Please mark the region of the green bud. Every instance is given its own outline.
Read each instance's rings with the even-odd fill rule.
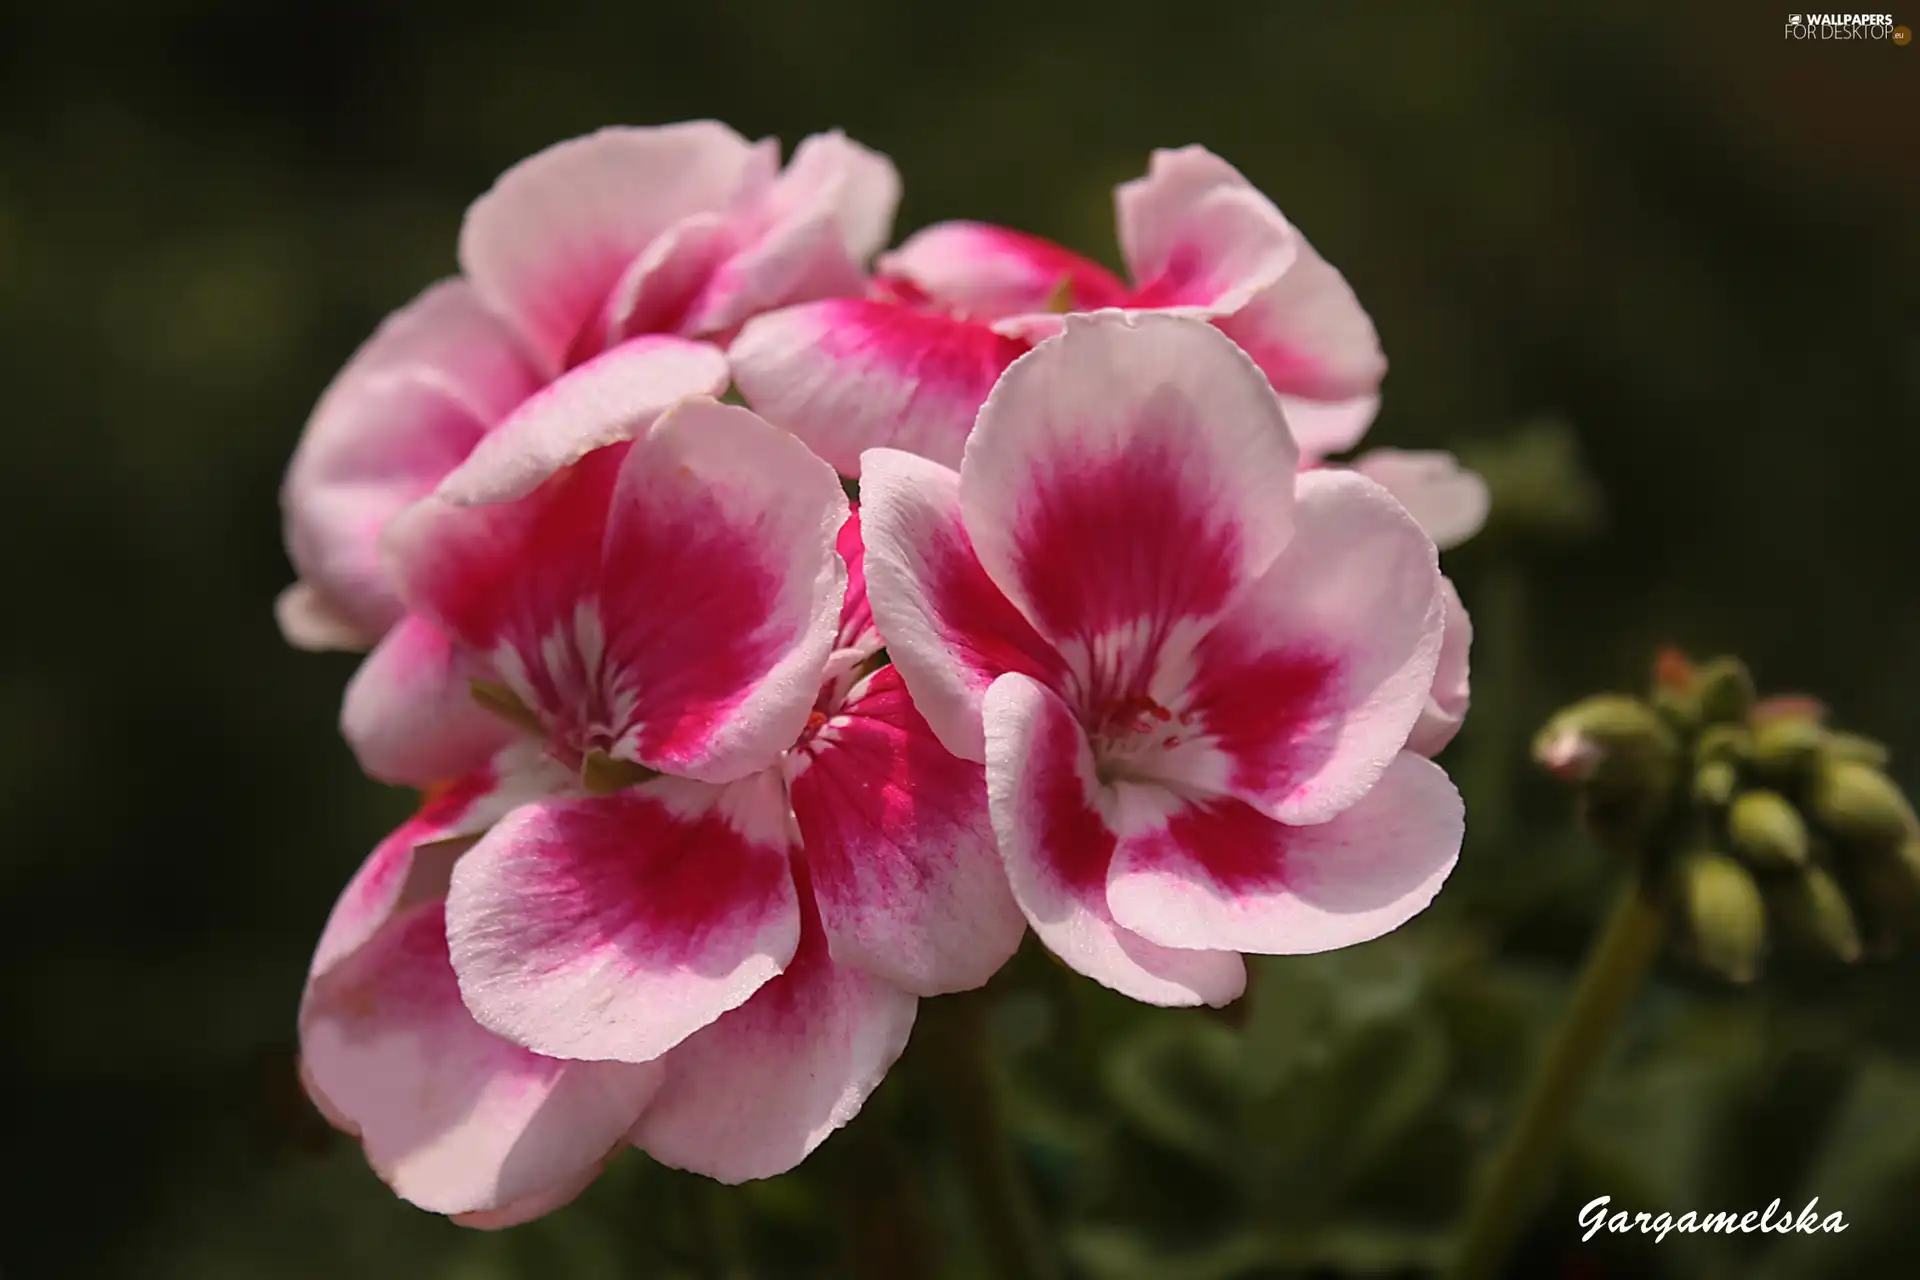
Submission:
[[[1765,790],[1753,790],[1741,794],[1732,802],[1727,819],[1728,839],[1733,852],[1752,866],[1764,870],[1784,870],[1804,866],[1808,860],[1809,835],[1805,823],[1790,802],[1776,792]]]
[[[1736,657],[1727,656],[1714,659],[1698,667],[1695,676],[1694,697],[1701,723],[1710,725],[1735,724],[1744,720],[1755,703],[1756,691],[1752,677],[1745,665]]]
[[[1680,857],[1676,865],[1678,899],[1699,962],[1730,980],[1743,983],[1755,978],[1766,940],[1766,918],[1763,898],[1751,875],[1730,857],[1709,850],[1696,850]]]
[[[1751,761],[1756,772],[1772,781],[1790,783],[1805,779],[1819,762],[1825,734],[1817,720],[1793,716],[1766,719],[1753,729]]]
[[[1619,695],[1600,695],[1583,700],[1555,715],[1533,740],[1533,758],[1558,777],[1584,787],[1588,823],[1598,831],[1604,827],[1610,838],[1629,839],[1659,824],[1669,812],[1680,778],[1681,744],[1673,731],[1650,706],[1635,698]]]
[[[1694,758],[1697,765],[1704,765],[1711,762],[1724,762],[1738,767],[1750,757],[1753,744],[1752,733],[1744,725],[1716,724],[1703,729],[1695,743]]]
[[[1738,784],[1738,771],[1733,764],[1725,760],[1709,760],[1697,768],[1693,780],[1693,795],[1695,802],[1703,808],[1722,809],[1727,807],[1735,794]]]
[[[1826,735],[1825,750],[1828,759],[1845,760],[1865,764],[1877,769],[1884,769],[1889,762],[1891,753],[1884,744],[1864,736],[1845,732],[1831,731]]]
[[[1901,937],[1920,939],[1920,837],[1905,839],[1898,847],[1875,850],[1850,860],[1844,867],[1856,904],[1873,929],[1876,953],[1892,952]]]
[[[1809,815],[1842,843],[1860,850],[1896,849],[1920,831],[1911,805],[1895,783],[1874,767],[1857,761],[1828,759],[1817,769],[1807,795]]]
[[[1784,931],[1809,948],[1848,964],[1857,961],[1862,955],[1860,932],[1853,911],[1839,882],[1823,868],[1808,866],[1801,874],[1781,880],[1771,891],[1769,900]]]

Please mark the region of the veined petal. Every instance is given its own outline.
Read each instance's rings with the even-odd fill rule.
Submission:
[[[1303,236],[1298,238],[1296,257],[1281,277],[1237,310],[1216,322],[1260,365],[1277,392],[1312,400],[1334,402],[1377,394],[1388,367],[1375,327],[1343,276],[1313,249]]]
[[[1209,316],[1236,310],[1281,278],[1298,252],[1298,235],[1273,204],[1225,161],[1198,146],[1153,152],[1147,176],[1120,185],[1115,192],[1117,222],[1122,249],[1137,288],[1129,305],[1137,307],[1204,307]]]
[[[1466,542],[1483,527],[1490,508],[1490,494],[1485,481],[1476,473],[1461,467],[1453,455],[1443,451],[1410,451],[1384,448],[1371,450],[1354,461],[1353,469],[1387,489],[1409,512],[1443,551]]]
[[[447,900],[450,947],[466,1003],[480,1022],[508,1040],[559,1058],[644,1062],[656,1058],[749,997],[788,964],[797,943],[799,920],[786,831],[768,830],[766,810],[779,778],[722,788],[665,780],[611,795],[525,804],[494,826],[456,866]]]
[[[1084,685],[1103,687],[1128,683],[1107,665],[1147,669],[1175,631],[1216,618],[1275,559],[1291,535],[1293,479],[1298,459],[1273,392],[1242,352],[1203,322],[1160,315],[1107,312],[1068,319],[1066,330],[1010,367],[983,408],[961,470],[960,502],[967,531],[985,572],[1072,664]]]
[[[514,324],[551,377],[565,367],[569,350],[584,327],[595,321],[623,273],[654,239],[684,218],[728,210],[767,159],[763,151],[717,121],[697,121],[655,127],[606,129],[554,145],[510,168],[468,211],[460,235],[459,260],[483,300]]]
[[[898,249],[882,256],[876,265],[883,278],[906,282],[915,292],[961,316],[975,320],[993,320],[1029,312],[1084,311],[1127,305],[1130,293],[1127,285],[1099,264],[1041,237],[986,223],[955,220],[930,226],[908,238]]]
[[[804,843],[819,911],[835,963],[860,969],[917,995],[928,996],[979,987],[1013,954],[1024,931],[1024,919],[1009,893],[987,810],[982,766],[955,758],[941,745],[912,703],[896,668],[888,666],[868,677],[788,758],[791,800]]]
[[[836,475],[798,440],[740,407],[692,398],[664,415],[627,457],[608,519],[598,607],[603,626],[608,690],[620,704],[622,728],[611,752],[671,774],[723,783],[769,766],[796,740],[815,702],[843,610],[847,570],[835,546],[850,509]]]
[[[1451,742],[1462,726],[1470,704],[1470,678],[1469,667],[1472,627],[1470,619],[1452,581],[1444,576],[1441,583],[1444,603],[1444,633],[1438,657],[1434,681],[1423,709],[1408,740],[1407,750],[1432,758]]]
[[[790,965],[744,1004],[690,1037],[663,1060],[667,1079],[631,1132],[631,1140],[663,1164],[697,1172],[729,1184],[772,1176],[794,1168],[830,1134],[854,1117],[906,1046],[915,1017],[916,998],[877,978],[833,961],[809,897],[803,890],[801,938]]]
[[[341,713],[341,729],[363,770],[377,780],[422,788],[480,767],[513,738],[513,727],[479,706],[471,695],[471,681],[484,674],[432,623],[411,615],[395,626],[364,660],[347,686]]]
[[[318,402],[291,461],[281,496],[289,555],[303,581],[311,585],[335,620],[376,639],[403,611],[377,549],[384,526],[400,510],[430,490],[466,456],[485,432],[539,384],[538,376],[507,327],[487,311],[464,280],[437,283],[387,319],[340,371]]]
[[[1165,826],[1121,842],[1111,868],[1106,895],[1116,919],[1143,936],[1172,947],[1214,947],[1261,954],[1304,954],[1340,948],[1373,939],[1403,924],[1431,901],[1456,862],[1464,830],[1464,810],[1458,793],[1441,769],[1416,755],[1404,752],[1394,760],[1366,796],[1326,823],[1295,827],[1273,821],[1240,801],[1225,798],[1196,802],[1170,816]]]
[[[902,449],[956,467],[977,413],[1000,374],[1028,348],[984,326],[882,302],[848,298],[811,303],[762,316],[747,324],[728,352],[736,381],[747,403],[775,423],[794,432],[841,474],[859,476],[861,452],[875,446]]]
[[[883,646],[875,625],[866,587],[865,556],[859,510],[856,506],[851,509],[836,538],[836,549],[847,570],[847,583],[834,647],[836,651],[856,651],[869,655]]]
[[[1132,998],[1160,1005],[1225,1005],[1245,990],[1245,964],[1234,952],[1209,949],[1174,950],[1163,947],[1117,924],[1107,904],[1106,886],[1118,839],[1102,812],[1091,752],[1067,705],[1037,681],[1011,673],[996,681],[985,697],[987,772],[990,812],[1014,896],[1042,941],[1069,966]]]
[[[1295,540],[1256,585],[1196,647],[1190,696],[1182,710],[1226,757],[1225,776],[1182,780],[1233,794],[1286,823],[1324,822],[1363,796],[1404,745],[1433,682],[1445,614],[1434,544],[1381,487],[1348,471],[1313,471],[1300,475]]]
[[[634,438],[677,401],[692,395],[716,396],[725,390],[730,377],[724,353],[709,344],[656,335],[634,338],[583,365],[533,395],[476,445],[469,457],[438,486],[438,496],[459,505],[498,503],[524,497],[555,473],[597,449]]]
[[[312,1086],[359,1135],[370,1163],[398,1194],[425,1209],[448,1214],[487,1213],[573,1186],[601,1164],[657,1089],[662,1071],[654,1064],[558,1061],[535,1054],[486,1032],[469,1016],[448,960],[444,905],[436,898],[405,910],[315,982],[301,1013],[302,1063]]]
[[[862,486],[866,576],[874,618],[892,661],[934,733],[952,754],[977,763],[985,761],[981,724],[981,698],[997,676],[1012,670],[1055,682],[1063,672],[1059,658],[981,568],[961,517],[958,475],[939,464],[903,452],[882,449],[865,454]]]

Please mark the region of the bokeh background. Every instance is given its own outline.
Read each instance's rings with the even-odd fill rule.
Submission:
[[[275,634],[279,474],[316,393],[384,313],[448,270],[461,209],[517,157],[600,124],[711,116],[788,141],[833,125],[892,155],[907,178],[899,232],[954,215],[1012,222],[1113,260],[1109,191],[1159,146],[1203,141],[1249,173],[1347,274],[1380,327],[1393,367],[1373,443],[1457,447],[1494,473],[1504,505],[1487,536],[1448,558],[1478,623],[1475,718],[1445,759],[1469,798],[1469,849],[1438,908],[1393,939],[1335,957],[1270,964],[1235,1019],[1140,1009],[1028,956],[967,1010],[990,1041],[1051,1239],[1095,1280],[1417,1273],[1439,1250],[1604,902],[1612,871],[1571,828],[1565,798],[1526,771],[1525,740],[1545,712],[1589,689],[1636,686],[1657,643],[1745,654],[1767,687],[1811,690],[1895,749],[1895,775],[1920,785],[1920,539],[1914,525],[1920,420],[1920,49],[1784,42],[1781,11],[1626,0],[1345,5],[1167,3],[514,4],[342,0],[323,6],[68,0],[0,9],[0,539],[7,624],[0,632],[0,1014],[9,1083],[0,1275],[41,1278],[988,1276],[954,1178],[951,1127],[926,1090],[929,1032],[859,1120],[797,1174],[725,1196],[631,1156],[572,1210],[502,1236],[464,1232],[398,1203],[306,1109],[291,1081],[293,1011],[311,944],[338,887],[409,799],[360,779],[332,724],[350,659],[294,654]],[[1755,989],[1721,987],[1666,961],[1594,1089],[1514,1276],[1910,1276],[1920,1253],[1920,965],[1778,963]],[[1631,1208],[1746,1209],[1818,1195],[1852,1224],[1845,1236],[1576,1242],[1575,1209],[1602,1193]]]

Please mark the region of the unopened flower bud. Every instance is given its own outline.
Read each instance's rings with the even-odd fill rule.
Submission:
[[[1839,841],[1858,850],[1896,849],[1920,832],[1912,807],[1895,783],[1876,768],[1856,761],[1828,759],[1817,770],[1807,794],[1809,815]]]
[[[1817,866],[1808,866],[1799,874],[1782,879],[1769,893],[1769,900],[1784,931],[1807,947],[1847,963],[1856,962],[1862,955],[1860,933],[1854,913],[1840,884],[1832,874]]]
[[[1825,740],[1825,752],[1829,759],[1847,760],[1865,764],[1877,769],[1884,769],[1890,760],[1890,751],[1884,744],[1858,734],[1830,730]]]
[[[1693,798],[1698,805],[1704,808],[1717,810],[1726,808],[1733,798],[1738,786],[1738,771],[1733,764],[1725,760],[1709,760],[1697,768],[1693,780]]]
[[[1737,766],[1749,759],[1752,749],[1752,733],[1743,725],[1718,724],[1705,727],[1694,744],[1694,758],[1697,765],[1704,765],[1711,762],[1723,762]]]
[[[1817,720],[1795,715],[1781,715],[1758,722],[1753,731],[1751,761],[1756,772],[1771,781],[1792,783],[1807,777],[1819,762],[1825,734]]]
[[[1696,668],[1694,696],[1700,722],[1709,725],[1734,724],[1745,720],[1756,699],[1756,689],[1751,675],[1744,663],[1735,657],[1727,656],[1712,660]]]
[[[1905,840],[1896,848],[1871,851],[1850,860],[1844,868],[1857,905],[1872,928],[1875,952],[1885,954],[1896,950],[1900,938],[1920,939],[1920,836]]]
[[[1765,790],[1751,790],[1740,795],[1732,802],[1727,819],[1727,833],[1732,852],[1751,865],[1762,870],[1784,870],[1804,866],[1808,860],[1809,837],[1805,823],[1790,802],[1776,792]]]
[[[1588,824],[1605,839],[1629,841],[1660,823],[1668,813],[1680,781],[1681,747],[1673,729],[1644,702],[1625,695],[1600,695],[1583,700],[1555,715],[1534,739],[1534,759],[1558,777],[1584,787]]]
[[[1682,856],[1676,865],[1678,900],[1685,918],[1696,957],[1710,969],[1737,983],[1754,979],[1767,938],[1764,900],[1752,876],[1733,858],[1708,850],[1695,850]]]

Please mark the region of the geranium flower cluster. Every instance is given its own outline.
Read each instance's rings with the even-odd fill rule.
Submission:
[[[1068,966],[1156,1004],[1225,1004],[1245,986],[1243,955],[1322,951],[1379,936],[1424,908],[1451,869],[1463,835],[1461,800],[1432,756],[1466,711],[1468,622],[1435,551],[1478,527],[1485,488],[1444,456],[1378,452],[1335,466],[1371,422],[1385,365],[1373,327],[1340,274],[1236,170],[1198,147],[1162,153],[1116,196],[1127,280],[1044,240],[971,222],[935,225],[882,256],[901,184],[888,160],[834,133],[807,138],[782,170],[777,147],[705,122],[600,131],[522,161],[467,211],[459,271],[390,317],[325,391],[294,456],[282,498],[296,582],[277,609],[293,644],[371,649],[345,693],[341,727],[369,775],[425,792],[418,813],[374,848],[325,923],[300,1011],[303,1077],[311,1097],[406,1200],[473,1225],[510,1225],[565,1204],[625,1145],[729,1183],[786,1171],[856,1112],[906,1045],[918,1000],[982,985],[1031,928]]]

